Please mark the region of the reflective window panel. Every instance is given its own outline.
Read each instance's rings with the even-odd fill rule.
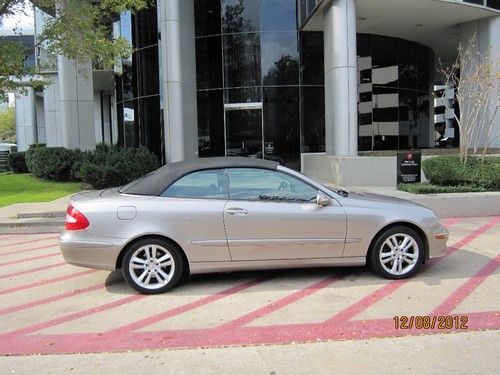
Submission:
[[[198,137],[199,157],[216,156],[224,156],[225,152],[224,145],[224,115],[223,90],[210,90],[208,91],[198,91],[197,95],[198,119]]]
[[[137,91],[136,96],[138,97],[154,95],[159,95],[159,63],[158,46],[157,45],[139,50],[134,53],[137,75]]]
[[[306,85],[324,85],[324,60],[323,37],[323,32],[300,32],[300,50],[301,66],[300,70],[301,74],[301,84]]]
[[[221,36],[209,36],[211,37],[196,38],[196,62],[197,84],[197,89],[223,88],[222,79],[222,40]]]
[[[324,90],[323,86],[310,87],[304,86],[301,89],[301,152],[305,153],[310,152],[325,152],[325,113]]]
[[[233,156],[262,158],[262,109],[239,109],[237,110],[225,110],[226,137],[226,156]]]
[[[260,11],[261,15],[261,31],[296,31],[297,27],[296,2],[292,0],[261,0],[261,7]]]
[[[298,85],[299,81],[299,57],[297,41],[297,32],[265,32],[261,33],[261,56],[262,77],[264,85]]]
[[[256,103],[262,101],[262,90],[260,86],[255,87],[235,88],[228,88],[224,90],[224,103]]]
[[[223,33],[229,33],[252,32],[259,31],[260,26],[259,15],[260,1],[252,0],[221,0],[222,22],[222,27]]]
[[[230,87],[256,86],[261,84],[260,37],[260,33],[246,33],[240,34],[223,35],[224,66],[224,87]]]
[[[295,169],[300,169],[300,128],[299,105],[299,87],[266,87],[263,89],[264,97],[264,158],[278,161],[283,164]]]
[[[195,24],[195,35],[198,36],[215,35],[221,33],[221,0],[194,0]]]
[[[133,24],[135,32],[134,39],[133,43],[135,48],[141,48],[149,46],[158,44],[158,23],[157,10],[156,6],[151,6],[139,12],[138,12],[133,16],[134,20]]]

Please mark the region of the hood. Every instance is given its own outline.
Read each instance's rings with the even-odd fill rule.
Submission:
[[[428,208],[420,204],[411,201],[396,197],[383,195],[379,194],[359,192],[349,192],[349,196],[344,200],[349,201],[356,202],[360,205],[370,205],[368,206],[377,205],[385,205],[387,204],[392,206],[395,205],[409,207],[407,206],[417,207]]]

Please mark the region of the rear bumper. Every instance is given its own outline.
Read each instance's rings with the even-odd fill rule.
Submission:
[[[116,265],[118,257],[124,245],[123,242],[117,239],[102,238],[93,236],[85,231],[63,231],[59,239],[59,245],[64,259],[69,264],[81,267],[106,270],[112,271],[116,269]]]

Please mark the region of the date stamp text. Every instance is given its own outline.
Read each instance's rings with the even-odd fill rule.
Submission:
[[[459,330],[464,330],[468,329],[468,317],[464,315],[462,316],[440,315],[432,316],[426,315],[428,316],[397,316],[393,317],[395,329],[429,329],[448,330],[452,329]]]

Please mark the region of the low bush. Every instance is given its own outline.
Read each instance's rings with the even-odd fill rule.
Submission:
[[[81,180],[97,189],[119,186],[123,185],[133,180],[158,168],[160,164],[158,158],[148,150],[144,148],[130,148],[120,149],[114,146],[110,146],[101,144],[97,146],[95,151],[82,153],[82,161],[76,173]]]
[[[431,184],[442,186],[464,186],[475,187],[490,191],[495,190],[500,190],[500,157],[486,157],[484,161],[477,157],[469,157],[467,163],[463,164],[458,155],[448,155],[444,156],[438,156],[424,160],[422,165],[425,175]]]
[[[81,158],[81,151],[77,150],[71,150],[60,147],[48,147],[37,145],[35,147],[31,146],[26,153],[26,164],[30,173],[39,178],[55,181],[68,181],[75,180],[73,169],[73,165]]]
[[[7,155],[7,161],[9,169],[15,173],[27,173],[29,172],[28,168],[26,164],[25,152],[14,152]]]
[[[413,184],[398,184],[398,190],[399,190],[415,194],[430,194],[451,193],[474,192],[482,192],[486,191],[486,189],[472,185],[447,186],[443,186],[435,185],[427,183],[417,183]]]

